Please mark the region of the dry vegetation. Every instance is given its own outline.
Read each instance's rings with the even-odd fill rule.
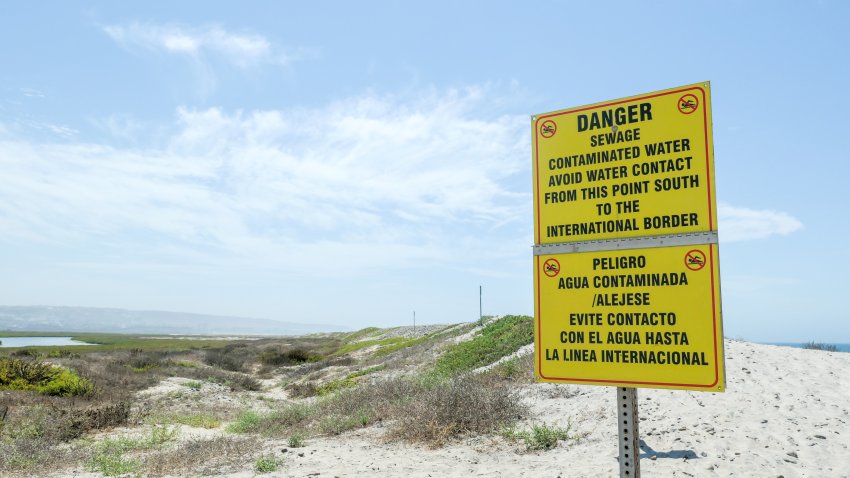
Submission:
[[[199,343],[195,348],[182,342],[171,350],[158,339],[156,347],[146,348],[138,338],[132,338],[133,347],[120,347],[120,340],[101,350],[94,348],[80,353],[70,349],[17,350],[0,357],[0,475],[40,475],[56,469],[85,469],[108,476],[192,476],[252,468],[259,474],[285,464],[278,458],[261,454],[263,440],[282,440],[294,449],[315,438],[381,424],[385,439],[399,439],[434,447],[468,434],[491,434],[528,441],[530,448],[546,449],[567,435],[565,431],[548,429],[514,432],[512,426],[529,414],[518,394],[517,385],[531,381],[531,361],[527,358],[507,360],[483,374],[471,371],[512,353],[532,340],[531,318],[510,316],[494,320],[480,331],[472,324],[421,327],[415,334],[410,328],[366,329],[350,334]]]

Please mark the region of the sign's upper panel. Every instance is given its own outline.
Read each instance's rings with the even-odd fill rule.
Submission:
[[[532,118],[535,243],[539,244],[717,231],[709,82],[706,82],[597,104],[537,115]]]

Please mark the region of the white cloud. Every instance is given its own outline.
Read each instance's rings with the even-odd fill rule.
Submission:
[[[758,210],[736,207],[720,202],[718,209],[719,231],[721,240],[728,242],[764,239],[774,235],[787,235],[802,229],[803,225],[799,220],[784,212],[769,210]]]
[[[124,149],[102,144],[34,144],[22,141],[0,141],[0,225],[5,241],[87,247],[131,260],[133,255],[167,256],[190,262],[280,268],[301,273],[342,274],[368,269],[439,263],[485,265],[495,257],[516,256],[516,250],[526,251],[528,244],[517,244],[516,231],[505,234],[505,226],[523,232],[530,214],[531,197],[527,192],[528,144],[526,116],[481,117],[475,112],[487,106],[488,92],[476,89],[435,93],[412,99],[364,96],[312,110],[228,112],[215,108],[200,110],[178,109],[172,135],[162,145]]]
[[[215,55],[239,67],[245,68],[269,63],[285,65],[300,57],[299,51],[276,51],[264,36],[255,34],[242,34],[229,32],[217,26],[208,26],[201,28],[193,28],[174,25],[160,25],[134,23],[127,25],[110,25],[102,28],[113,40],[126,47],[140,47],[152,50],[160,50],[170,53],[188,55],[197,59],[204,55]]]

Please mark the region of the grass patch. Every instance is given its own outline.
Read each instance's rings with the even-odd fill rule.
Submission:
[[[339,391],[343,389],[355,387],[357,384],[357,378],[347,377],[342,379],[333,380],[316,388],[315,394],[319,396],[325,396]]]
[[[343,338],[343,342],[348,343],[354,342],[369,336],[377,335],[383,330],[376,327],[368,327],[363,329],[353,332],[347,335]]]
[[[325,396],[347,388],[352,388],[356,386],[359,378],[364,376],[384,369],[387,366],[383,364],[354,372],[341,379],[333,380],[323,385],[316,388],[315,394],[319,396]]]
[[[533,424],[531,430],[521,431],[517,431],[512,428],[505,429],[502,435],[511,440],[523,440],[527,451],[549,450],[555,448],[559,442],[574,438],[569,433],[571,426],[564,428],[544,424]]]
[[[229,433],[258,433],[271,436],[280,436],[294,430],[301,430],[305,424],[315,418],[316,406],[312,404],[290,403],[282,408],[261,414],[251,410],[245,410],[238,415],[235,421],[226,428]]]
[[[257,459],[255,463],[255,470],[259,473],[266,473],[273,472],[277,470],[281,463],[281,462],[273,457],[264,456]]]
[[[449,377],[458,375],[492,363],[514,352],[523,346],[533,342],[533,318],[526,316],[505,316],[485,326],[474,339],[454,345],[438,358],[434,368],[434,373],[438,376]]]
[[[258,431],[261,427],[260,425],[267,420],[267,417],[252,410],[245,410],[238,415],[235,421],[227,426],[226,431],[233,433],[246,433]]]
[[[377,350],[373,353],[377,357],[381,357],[389,355],[401,350],[425,343],[446,335],[442,332],[435,332],[430,334],[418,337],[393,337],[382,339],[378,339],[362,340],[354,342],[348,342],[336,351],[334,355],[342,355],[373,346],[378,346]]]
[[[348,343],[339,348],[335,353],[335,355],[342,355],[354,352],[359,350],[377,345],[377,346],[382,347],[393,346],[409,340],[402,337],[391,337],[393,338],[380,339],[364,340]]]
[[[90,471],[99,472],[106,476],[119,476],[137,472],[140,463],[138,459],[125,456],[127,453],[160,448],[176,439],[178,430],[165,427],[154,427],[148,434],[140,437],[130,437],[106,438],[94,444],[92,455],[87,464]]]

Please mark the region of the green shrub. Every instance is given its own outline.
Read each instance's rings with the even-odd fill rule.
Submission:
[[[40,362],[10,358],[0,358],[0,389],[12,390],[33,391],[46,395],[61,396],[89,396],[95,393],[94,383],[69,370],[50,364]]]
[[[277,459],[270,457],[263,456],[263,457],[257,459],[255,463],[255,470],[260,473],[267,473],[276,471],[281,463]]]
[[[287,442],[290,447],[295,448],[299,448],[304,446],[305,439],[303,435],[299,434],[294,434],[290,436]]]

